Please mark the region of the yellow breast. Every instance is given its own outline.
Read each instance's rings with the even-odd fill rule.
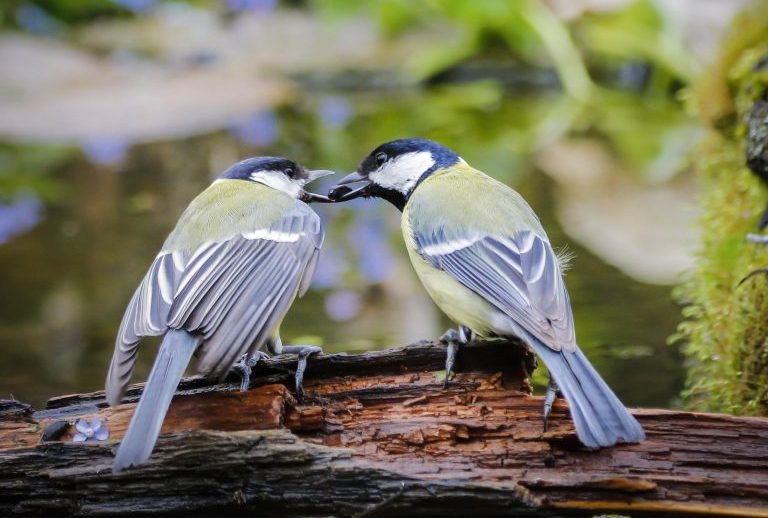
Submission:
[[[436,305],[452,320],[458,324],[469,327],[474,333],[480,336],[487,336],[492,332],[496,332],[491,324],[494,311],[493,306],[445,272],[434,267],[418,254],[409,221],[408,206],[406,206],[401,219],[401,227],[410,259],[421,282]]]

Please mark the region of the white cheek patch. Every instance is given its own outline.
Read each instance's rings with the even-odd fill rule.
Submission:
[[[387,189],[397,190],[404,194],[409,193],[423,174],[436,163],[429,151],[421,151],[403,154],[387,162],[378,170],[370,174],[370,179],[376,184]]]
[[[297,199],[302,190],[302,185],[298,182],[294,181],[287,177],[284,173],[277,171],[262,170],[252,173],[249,178],[254,181],[268,186],[281,191]]]

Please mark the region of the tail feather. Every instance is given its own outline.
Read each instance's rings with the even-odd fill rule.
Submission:
[[[198,339],[185,331],[171,330],[165,335],[143,393],[135,410],[130,424],[117,452],[113,466],[113,472],[117,473],[130,466],[140,464],[146,461],[152,452],[171,401],[180,380],[198,344]]]
[[[569,404],[571,413],[579,439],[587,447],[594,448],[611,446],[619,442],[641,442],[645,437],[644,431],[636,419],[632,416],[579,349],[574,352],[555,351],[534,338],[529,336],[529,342],[548,368]]]

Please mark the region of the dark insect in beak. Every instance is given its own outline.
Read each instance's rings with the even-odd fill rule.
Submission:
[[[334,186],[329,193],[329,199],[334,202],[340,202],[347,201],[352,199],[371,195],[371,191],[372,183],[367,177],[360,175],[357,171],[345,177]],[[360,183],[365,182],[362,186],[355,188],[348,186],[352,184]]]
[[[331,203],[335,201],[327,196],[306,191],[302,191],[299,196],[300,200],[306,203]]]

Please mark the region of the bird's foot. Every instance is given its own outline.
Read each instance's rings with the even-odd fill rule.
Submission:
[[[250,377],[252,368],[256,366],[259,360],[264,359],[268,359],[269,357],[265,352],[257,351],[250,356],[246,354],[242,356],[240,360],[233,366],[233,370],[241,377],[241,383],[240,390],[244,391],[248,390],[250,383]]]
[[[282,354],[293,354],[297,355],[298,359],[297,367],[295,375],[295,384],[296,394],[303,395],[303,379],[307,364],[308,357],[313,354],[321,353],[323,352],[321,347],[309,345],[284,345],[282,348]]]
[[[449,329],[440,337],[439,341],[447,346],[446,354],[444,387],[447,387],[450,380],[453,374],[456,356],[460,347],[469,343],[472,338],[472,331],[468,328],[460,325],[459,329]]]
[[[552,409],[552,407],[557,398],[559,388],[554,380],[550,375],[549,382],[545,393],[543,413],[543,428],[545,433],[548,428],[548,419]]]

